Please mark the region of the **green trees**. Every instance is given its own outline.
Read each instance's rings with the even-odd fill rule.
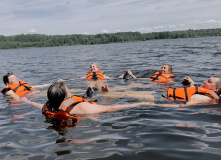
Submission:
[[[50,35],[34,34],[30,34],[24,35],[24,34],[12,36],[6,36],[0,35],[0,49],[16,49],[20,48],[41,47],[48,47],[61,46],[84,45],[98,44],[117,43],[129,42],[142,41],[153,40],[166,39],[189,38],[204,37],[217,36],[221,36],[221,30],[220,28],[218,29],[208,29],[192,30],[192,29],[185,31],[159,32],[145,33],[141,34],[140,32],[122,32],[112,33],[106,34],[108,33],[93,35],[74,34],[72,35]]]

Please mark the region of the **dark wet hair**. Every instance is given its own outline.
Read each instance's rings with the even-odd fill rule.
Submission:
[[[47,92],[47,96],[50,103],[50,110],[53,111],[58,111],[58,109],[63,100],[65,99],[67,95],[66,86],[63,82],[56,82],[52,84],[49,88]]]
[[[11,72],[9,73],[7,73],[7,74],[3,76],[3,82],[7,85],[8,82],[9,84],[9,78],[8,77],[12,75],[15,75]]]

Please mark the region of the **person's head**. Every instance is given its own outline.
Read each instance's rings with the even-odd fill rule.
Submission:
[[[91,63],[90,68],[90,72],[95,72],[99,71],[99,65],[96,63]]]
[[[7,74],[3,76],[3,81],[6,85],[19,84],[19,79],[12,73],[7,73]]]
[[[210,77],[209,79],[204,81],[204,86],[202,87],[210,90],[212,90],[219,95],[221,92],[221,77]]]
[[[50,103],[50,107],[52,108],[49,108],[53,111],[57,111],[60,105],[64,100],[66,98],[70,97],[71,95],[69,90],[66,85],[62,82],[56,82],[52,84],[49,88],[47,92],[47,96]]]
[[[160,74],[171,74],[172,72],[172,66],[169,64],[165,64],[161,67],[160,72]]]

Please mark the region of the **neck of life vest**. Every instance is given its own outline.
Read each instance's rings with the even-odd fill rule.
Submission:
[[[59,107],[58,111],[56,112],[51,111],[49,108],[51,108],[50,105],[49,101],[45,103],[42,109],[42,113],[46,116],[47,122],[51,122],[53,120],[57,120],[61,122],[59,123],[68,123],[70,119],[73,122],[71,123],[76,123],[78,121],[77,118],[69,114],[70,112],[78,103],[85,102],[90,103],[87,100],[79,96],[73,96],[69,98],[68,98],[63,101]]]
[[[192,95],[196,94],[200,94],[205,95],[213,99],[219,100],[220,98],[214,91],[200,87],[195,86],[193,87],[174,88],[169,88],[167,92],[167,98],[170,100],[184,101],[185,102],[190,100],[192,96]]]
[[[95,72],[89,72],[86,76],[87,79],[92,80],[103,80],[104,79],[104,75],[103,72],[99,71]]]
[[[8,87],[3,88],[1,92],[5,95],[5,93],[9,90],[13,90],[14,93],[20,96],[23,96],[29,93],[34,90],[36,90],[30,86],[32,85],[30,85],[24,81],[20,80],[19,79],[19,84],[11,84],[6,86]]]
[[[175,78],[175,75],[171,74],[160,74],[160,73],[158,70],[154,75],[150,77],[150,80],[158,82],[166,82],[171,78]]]

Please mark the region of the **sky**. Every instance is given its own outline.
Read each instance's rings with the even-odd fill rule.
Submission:
[[[0,0],[0,35],[8,36],[22,34],[35,34],[58,35],[83,34],[88,34],[93,35],[101,33],[132,32],[136,32],[146,33],[164,31],[171,31],[195,29],[221,28],[221,0]]]

